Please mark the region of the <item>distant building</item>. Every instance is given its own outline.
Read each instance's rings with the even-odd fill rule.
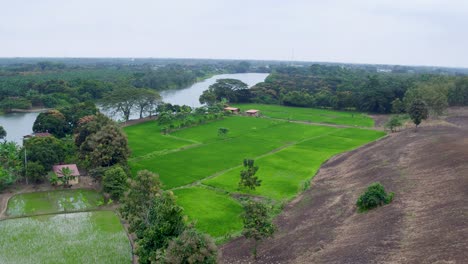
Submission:
[[[76,164],[65,164],[63,165],[54,165],[53,167],[53,171],[57,176],[59,178],[63,177],[62,170],[63,168],[67,168],[70,169],[71,173],[72,176],[76,176],[75,177],[74,179],[69,181],[69,184],[74,185],[72,184],[77,184],[79,181],[80,172],[79,171]]]
[[[46,137],[53,136],[52,134],[47,132],[42,132],[44,133],[35,133],[28,135],[23,136],[23,141],[34,137]]]
[[[249,116],[259,116],[260,110],[252,109],[248,110],[247,109],[246,114]]]
[[[231,107],[225,107],[224,110],[227,111],[231,112],[232,113],[239,113],[240,111],[240,109],[239,108]]]

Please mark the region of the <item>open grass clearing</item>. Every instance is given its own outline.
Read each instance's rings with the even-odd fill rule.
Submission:
[[[131,141],[129,139],[129,145],[132,152],[132,156],[136,157],[148,154],[154,151],[159,151],[176,149],[185,146],[190,145],[195,143],[193,142],[182,139],[179,139],[174,137],[161,134],[160,128],[157,126],[156,121],[149,121],[147,122],[125,127],[124,130],[128,137]]]
[[[292,107],[276,105],[252,104],[237,104],[234,106],[240,108],[242,112],[251,109],[256,109],[261,111],[261,114],[267,117],[282,119],[303,121],[321,123],[366,127],[374,127],[374,120],[365,114],[357,112],[338,111],[323,109],[296,107]]]
[[[131,247],[127,236],[117,216],[112,211],[97,211],[93,212],[72,213],[11,219],[0,221],[0,263],[6,264],[27,263],[104,263],[131,263]]]
[[[191,221],[195,221],[196,227],[203,232],[207,233],[214,237],[220,237],[226,234],[237,232],[242,229],[242,222],[240,215],[243,210],[242,207],[238,201],[226,194],[214,191],[206,188],[198,187],[189,187],[191,188],[186,188],[174,190],[179,205],[183,207],[185,212]]]
[[[172,189],[178,197],[178,203],[183,206],[188,217],[196,222],[197,228],[214,236],[219,239],[228,234],[238,233],[243,228],[239,218],[242,209],[239,203],[229,195],[238,193],[258,195],[278,201],[290,199],[302,191],[305,185],[313,176],[324,161],[341,152],[350,150],[383,136],[384,132],[354,128],[345,128],[305,124],[276,119],[233,116],[224,119],[177,131],[168,136],[158,136],[158,140],[165,140],[173,137],[190,142],[199,142],[189,146],[176,148],[171,151],[158,152],[158,146],[166,144],[162,141],[155,145],[146,144],[146,153],[157,153],[157,155],[145,155],[137,156],[133,153],[130,165],[133,172],[144,169],[159,173],[164,189]],[[243,158],[253,158],[260,167],[258,175],[262,180],[262,186],[254,191],[238,190],[239,175]],[[219,127],[229,128],[229,133],[223,137],[217,135]],[[130,146],[132,146],[133,136],[129,135]],[[158,127],[152,121],[151,126]]]
[[[137,170],[148,169],[159,174],[165,188],[174,188],[189,184],[203,179],[221,171],[240,165],[244,158],[254,158],[276,150],[285,146],[296,143],[309,138],[314,138],[338,131],[338,128],[315,126],[262,119],[242,117],[233,117],[222,120],[222,125],[228,124],[233,121],[232,130],[235,131],[239,130],[244,132],[239,133],[237,137],[223,138],[215,136],[206,137],[208,131],[199,129],[198,127],[190,128],[185,131],[183,136],[188,137],[193,134],[197,135],[199,134],[204,135],[209,143],[186,149],[131,162],[132,170],[135,174]],[[264,128],[261,129],[250,129],[253,131],[246,131],[241,122],[245,120],[248,126],[253,119]],[[212,130],[217,131],[215,122],[208,124]]]
[[[240,177],[240,171],[244,168],[241,166],[236,167],[216,177],[202,181],[201,183],[234,193],[240,193],[258,195],[278,200],[289,199],[293,197],[303,189],[305,182],[311,180],[323,162],[336,154],[353,149],[365,143],[370,139],[376,139],[384,134],[381,132],[371,131],[372,133],[368,135],[368,140],[364,141],[359,138],[348,138],[336,136],[338,132],[318,138],[303,141],[272,154],[256,159],[256,165],[260,168],[256,175],[262,180],[262,185],[254,191],[238,188],[238,184]],[[356,133],[362,132],[358,129],[348,129]]]
[[[77,189],[75,190],[62,190],[38,192],[18,194],[10,198],[6,214],[11,217],[40,214],[77,211],[97,208],[99,205],[103,203],[103,196],[99,193],[93,190]]]

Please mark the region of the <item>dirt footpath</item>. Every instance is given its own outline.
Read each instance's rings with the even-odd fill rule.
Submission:
[[[336,157],[324,164],[314,179],[311,188],[287,206],[284,211],[277,219],[278,230],[275,237],[264,242],[259,248],[259,260],[255,263],[468,263],[468,115],[464,110],[452,114],[446,119],[452,126],[432,126],[422,127],[416,132],[412,129],[394,134],[383,140],[372,143],[360,149]],[[381,182],[388,191],[396,192],[394,201],[390,204],[363,214],[356,213],[355,203],[359,195],[370,184],[377,181]],[[250,258],[250,242],[240,237],[222,247],[222,263],[253,263]]]

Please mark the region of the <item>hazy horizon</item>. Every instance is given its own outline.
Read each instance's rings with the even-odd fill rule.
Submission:
[[[106,0],[95,2],[89,0],[73,1],[44,0],[40,1],[3,2],[0,20],[0,57],[11,58],[19,57],[28,58],[143,58],[265,60],[398,65],[447,67],[468,67],[468,52],[464,51],[468,43],[468,37],[463,31],[468,22],[468,2],[457,0],[444,1],[426,0],[402,1],[385,1],[358,0],[344,1],[334,0],[325,2],[300,0],[284,1],[273,0],[245,1],[226,1],[204,0],[195,2],[189,1],[161,1],[157,0],[117,1]]]

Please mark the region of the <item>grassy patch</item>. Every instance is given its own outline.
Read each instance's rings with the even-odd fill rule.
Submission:
[[[174,191],[175,194],[178,198],[177,203],[183,207],[190,220],[195,221],[198,229],[215,237],[219,237],[226,234],[236,232],[242,230],[242,221],[240,217],[242,210],[242,206],[236,200],[225,194],[204,188],[197,187],[178,189]]]
[[[95,191],[89,190],[79,189],[77,190],[59,190],[55,191],[39,192],[20,194],[11,197],[8,203],[8,207],[6,212],[8,216],[17,216],[37,214],[77,211],[87,209],[92,209],[98,207],[103,200],[103,198],[101,194]]]
[[[216,177],[203,181],[204,184],[231,192],[253,194],[280,200],[290,198],[296,195],[300,190],[304,183],[312,178],[316,173],[322,163],[331,157],[337,154],[357,147],[371,139],[375,139],[382,136],[383,132],[372,131],[367,136],[369,140],[365,141],[359,138],[336,136],[336,134],[341,132],[341,130],[332,134],[303,141],[275,153],[263,157],[256,160],[256,163],[260,168],[256,175],[262,180],[262,185],[254,191],[243,189],[238,190],[238,184],[240,177],[240,166]],[[351,129],[358,134],[361,130],[357,129]]]
[[[132,126],[125,127],[124,130],[130,140],[129,141],[129,145],[132,152],[132,156],[136,157],[148,154],[155,151],[159,151],[176,149],[185,146],[190,145],[195,143],[189,141],[161,134],[160,127],[158,127],[155,121],[150,121]]]
[[[256,109],[261,110],[262,115],[273,118],[295,120],[311,122],[325,123],[356,126],[366,127],[370,127],[374,126],[374,121],[367,115],[357,112],[334,111],[332,110],[309,108],[295,107],[291,107],[276,105],[250,104],[239,104],[234,106],[239,108],[243,111],[250,109]]]
[[[259,195],[271,199],[275,202],[287,200],[301,192],[323,162],[334,155],[354,148],[383,136],[384,132],[354,128],[344,128],[310,125],[266,118],[259,118],[232,116],[224,119],[177,131],[167,136],[151,132],[147,135],[144,131],[159,131],[155,123],[151,122],[126,128],[131,148],[138,147],[133,152],[130,163],[131,169],[135,174],[138,170],[147,169],[159,174],[165,189],[173,189],[178,198],[178,202],[184,209],[189,218],[196,221],[197,228],[218,238],[240,231],[242,226],[239,216],[242,210],[241,204],[226,193],[239,193]],[[265,106],[265,115],[274,110],[284,114],[272,117],[317,122],[324,122],[362,126],[370,126],[374,123],[370,118],[359,113],[340,112],[316,109],[282,107],[283,106]],[[257,175],[262,179],[262,185],[254,191],[238,190],[239,175],[243,158],[252,158],[260,168]],[[223,137],[218,136],[219,127],[227,128],[229,132]],[[244,105],[240,108],[255,108],[263,110],[262,105]],[[317,119],[309,120],[310,116]]]
[[[116,215],[109,211],[74,213],[47,216],[40,216],[0,221],[0,246],[0,263],[98,263],[131,263],[131,248],[126,234]]]

